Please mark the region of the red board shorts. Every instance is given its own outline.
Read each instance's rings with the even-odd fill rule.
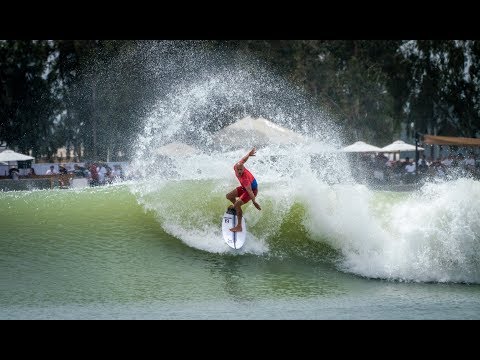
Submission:
[[[241,186],[240,186],[236,188],[237,192],[237,195],[244,204],[251,200],[249,195],[245,188]],[[258,188],[252,190],[255,196],[257,196],[258,190]]]

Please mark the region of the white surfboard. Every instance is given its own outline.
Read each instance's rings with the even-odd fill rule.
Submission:
[[[240,249],[244,244],[246,240],[246,226],[245,217],[242,217],[242,232],[233,232],[229,230],[235,226],[236,226],[237,218],[236,213],[234,209],[228,209],[224,214],[222,220],[222,231],[224,240],[228,245],[234,249]]]

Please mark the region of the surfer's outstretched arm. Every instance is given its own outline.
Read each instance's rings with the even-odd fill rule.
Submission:
[[[239,163],[243,164],[247,161],[250,156],[255,156],[256,150],[254,146],[252,149],[252,150],[239,161]]]

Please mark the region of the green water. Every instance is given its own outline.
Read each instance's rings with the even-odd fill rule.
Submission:
[[[127,185],[78,190],[54,190],[0,193],[2,237],[0,241],[0,319],[303,319],[407,319],[480,318],[480,285],[400,282],[371,279],[340,271],[336,266],[337,252],[324,243],[313,241],[301,225],[293,226],[303,215],[303,207],[295,204],[281,221],[277,233],[267,238],[268,251],[263,254],[208,251],[191,246],[163,229],[157,212],[139,204],[137,196],[131,193]],[[209,205],[207,224],[217,225],[215,198]],[[261,225],[252,225],[259,237]],[[218,207],[223,208],[223,199],[219,199]],[[224,245],[219,237],[219,250]]]

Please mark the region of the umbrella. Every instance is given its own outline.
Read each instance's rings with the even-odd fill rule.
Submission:
[[[362,141],[358,141],[353,144],[350,145],[343,148],[342,151],[347,152],[382,152],[382,149],[378,147],[368,144]]]
[[[0,162],[20,161],[32,160],[35,158],[33,157],[15,152],[12,150],[4,150],[4,151],[0,153]]]
[[[382,152],[396,152],[409,151],[413,151],[417,150],[415,145],[408,144],[403,141],[399,140],[396,141],[386,146],[381,149]],[[419,147],[417,147],[419,151],[423,151],[424,149],[425,148]]]
[[[220,130],[213,135],[214,141],[218,144],[229,147],[238,147],[255,146],[259,147],[269,145],[282,145],[293,144],[297,145],[305,142],[305,138],[301,135],[291,130],[276,124],[264,118],[253,118],[248,116]]]

